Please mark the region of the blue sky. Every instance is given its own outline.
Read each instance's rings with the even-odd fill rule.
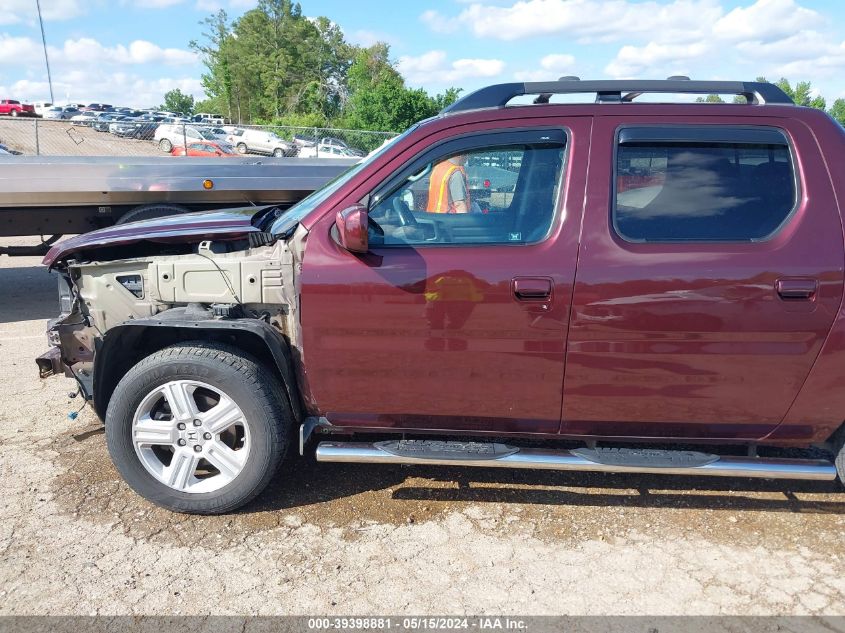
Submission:
[[[398,66],[410,85],[436,91],[452,85],[469,89],[501,81],[551,79],[568,73],[587,78],[659,78],[682,73],[700,79],[752,79],[759,75],[809,80],[830,101],[845,94],[845,2],[813,0],[424,0],[412,2],[364,0],[302,0],[305,15],[325,15],[341,26],[351,42],[367,45],[377,40],[388,41]],[[256,0],[41,0],[50,52],[56,101],[101,101],[130,106],[158,105],[164,92],[175,86],[202,98],[200,62],[188,47],[189,40],[201,38],[200,20],[222,6],[234,18],[256,5]],[[0,18],[0,96],[34,101],[49,99],[34,0],[5,0]]]

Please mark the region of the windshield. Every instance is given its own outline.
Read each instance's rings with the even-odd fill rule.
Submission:
[[[309,213],[338,190],[367,166],[380,156],[392,145],[397,141],[406,137],[421,124],[417,123],[390,142],[383,145],[360,162],[350,168],[322,187],[311,194],[279,216],[274,222],[270,229],[270,233],[277,234],[287,233]]]

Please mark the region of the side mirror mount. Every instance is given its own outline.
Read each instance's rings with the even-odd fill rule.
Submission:
[[[368,249],[368,213],[365,206],[356,204],[338,211],[336,215],[336,223],[340,244],[347,250],[354,253],[366,253]]]

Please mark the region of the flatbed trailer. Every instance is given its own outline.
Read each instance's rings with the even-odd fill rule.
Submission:
[[[284,207],[291,206],[356,163],[358,159],[239,158],[150,157],[38,157],[11,156],[0,159],[0,236],[40,236],[40,242],[31,246],[0,247],[0,255],[32,255],[41,253],[63,235],[83,233],[118,223],[189,212],[241,206],[274,204]]]

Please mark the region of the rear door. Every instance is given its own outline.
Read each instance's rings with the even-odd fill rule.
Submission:
[[[593,141],[592,168],[574,296],[565,381],[562,432],[575,435],[662,437],[760,438],[775,428],[797,395],[825,339],[841,301],[843,278],[843,231],[827,172],[814,138],[800,121],[780,119],[741,119],[713,118],[695,126],[658,118],[627,119],[609,116],[597,119]]]

